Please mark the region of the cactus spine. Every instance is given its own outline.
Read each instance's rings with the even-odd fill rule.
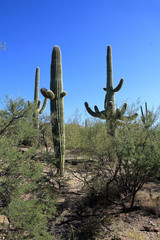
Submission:
[[[103,88],[106,93],[104,104],[104,110],[100,112],[97,106],[94,107],[95,111],[92,111],[89,106],[87,102],[85,102],[85,105],[86,109],[91,116],[100,118],[101,119],[105,119],[107,124],[108,124],[108,133],[112,136],[114,136],[117,125],[119,125],[123,124],[123,121],[131,121],[137,117],[139,115],[136,113],[132,116],[124,116],[127,107],[127,103],[124,103],[124,104],[121,110],[117,108],[115,111],[114,94],[120,90],[123,84],[124,80],[123,77],[120,81],[117,87],[115,88],[113,88],[113,82],[112,63],[112,50],[110,44],[107,48],[107,83],[105,88]]]
[[[34,120],[35,128],[38,129],[39,129],[39,114],[42,114],[44,111],[46,107],[48,99],[46,97],[44,100],[42,108],[41,107],[41,100],[39,98],[39,80],[40,70],[38,66],[36,69],[35,79],[35,83],[34,98],[35,109],[34,116]]]
[[[51,124],[52,124],[52,134],[54,146],[55,156],[57,161],[57,167],[61,176],[63,176],[64,172],[65,158],[65,132],[64,111],[64,100],[63,98],[66,94],[66,92],[63,92],[62,68],[61,59],[61,52],[59,47],[55,46],[53,49],[52,54],[51,69],[51,73],[50,90],[48,90],[44,88],[41,89],[41,93],[46,97],[50,99]]]

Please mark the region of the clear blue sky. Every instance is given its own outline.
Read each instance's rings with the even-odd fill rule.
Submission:
[[[114,86],[115,88],[123,76],[124,82],[122,89],[115,96],[115,100],[117,104],[127,101],[130,103],[134,102],[140,97],[143,104],[147,100],[149,108],[160,106],[160,0],[48,0],[0,0],[0,41],[7,43],[8,48],[4,51],[0,50],[0,97],[2,102],[5,95],[12,97],[20,96],[29,100],[33,100],[35,73],[36,67],[40,67],[40,88],[44,87],[48,89],[50,84],[50,68],[52,48],[56,45],[60,46],[62,54],[63,80],[64,90],[69,94],[64,98],[65,110],[65,119],[72,115],[77,108],[83,115],[85,112],[84,102],[87,101],[92,109],[96,104],[102,111],[104,108],[104,101],[105,93],[102,88],[106,85],[106,53],[107,45],[112,45],[113,75]],[[46,110],[49,114],[49,102]],[[40,93],[41,100],[44,100]]]

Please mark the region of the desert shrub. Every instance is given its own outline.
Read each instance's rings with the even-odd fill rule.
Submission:
[[[40,146],[45,146],[47,152],[49,151],[49,147],[50,148],[54,149],[53,148],[52,131],[52,128],[50,120],[50,116],[46,115],[42,115],[42,117],[40,114],[39,130],[39,142]]]
[[[160,137],[158,129],[145,129],[139,124],[129,124],[119,130],[118,136],[116,140],[116,154],[118,159],[119,167],[118,173],[116,178],[114,182],[120,190],[121,194],[123,194],[124,200],[131,200],[131,207],[133,207],[134,202],[136,193],[143,187],[144,183],[149,181],[154,178],[152,177],[157,175],[160,165],[159,158],[160,160],[160,146],[159,137]]]
[[[70,150],[77,149],[79,148],[79,144],[81,143],[80,137],[81,137],[80,131],[81,133],[81,126],[73,123],[68,123],[68,125],[67,123],[65,127],[66,131],[66,148]]]
[[[14,100],[10,98],[6,97],[5,104],[3,110],[0,110],[0,136],[2,137],[4,136],[9,137],[10,141],[13,137],[13,141],[16,146],[24,144],[25,145],[30,145],[34,144],[38,134],[38,131],[33,127],[33,123],[32,118],[34,110],[34,106],[32,105],[28,106],[24,99],[20,98],[18,98]]]
[[[43,172],[43,166],[37,157],[38,144],[37,143],[37,131],[32,123],[33,109],[22,99],[18,98],[15,101],[7,98],[6,108],[0,111],[0,162],[1,166],[0,173],[0,200],[3,207],[0,208],[0,214],[6,216],[9,222],[7,230],[7,239],[53,239],[53,233],[49,227],[48,223],[49,223],[55,214],[56,210],[56,197],[54,189],[50,187],[49,182]],[[23,152],[18,146],[23,143],[24,140],[33,143]]]
[[[81,120],[81,116],[78,110],[76,110],[74,114],[68,120],[65,126],[65,139],[66,149],[69,150],[74,153],[77,154],[79,153],[79,150],[81,150],[81,145],[82,141],[83,141],[81,132],[82,132],[84,127]]]
[[[114,153],[114,148],[113,143],[114,139],[108,134],[107,133],[107,128],[105,123],[101,121],[89,121],[88,119],[87,127],[83,128],[83,130],[81,133],[82,142],[81,143],[81,150],[83,154],[88,156],[91,158],[96,160],[96,159],[100,160],[96,163],[98,164],[110,162],[113,157]]]
[[[78,131],[79,137],[78,136],[79,141],[78,146],[79,152],[93,161],[89,170],[88,174],[90,177],[85,176],[84,182],[86,183],[87,189],[92,193],[91,195],[93,199],[93,192],[97,197],[97,194],[102,195],[112,202],[120,204],[125,208],[127,207],[129,202],[131,208],[133,207],[135,200],[136,193],[143,187],[144,183],[151,180],[159,174],[160,164],[160,134],[158,125],[153,120],[149,128],[145,128],[140,118],[134,122],[128,123],[118,127],[116,137],[111,137],[107,132],[107,127],[105,123],[100,121],[94,121],[88,122],[87,127],[81,128],[81,131]]]

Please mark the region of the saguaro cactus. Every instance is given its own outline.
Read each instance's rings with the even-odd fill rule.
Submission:
[[[40,71],[39,67],[36,68],[35,81],[34,97],[34,108],[35,110],[33,116],[34,124],[36,129],[39,129],[39,114],[42,114],[44,111],[46,107],[48,99],[45,97],[42,108],[41,107],[41,100],[39,98],[39,79]],[[32,104],[30,103],[32,102],[28,101],[28,105]]]
[[[156,116],[156,115],[154,116],[151,111],[148,110],[147,106],[147,102],[145,102],[145,114],[144,114],[142,106],[140,107],[141,109],[141,118],[143,125],[145,129],[149,129],[151,127],[155,120]]]
[[[63,98],[66,94],[66,92],[63,92],[62,68],[61,59],[61,52],[59,47],[55,46],[53,49],[52,54],[51,69],[51,73],[50,90],[48,90],[44,88],[41,89],[41,93],[46,97],[50,99],[51,122],[52,124],[52,134],[56,159],[58,160],[57,165],[58,168],[61,176],[63,176],[64,172],[65,158],[65,132],[64,111],[64,100]]]
[[[115,135],[115,132],[117,125],[121,125],[123,122],[124,121],[131,121],[139,115],[136,113],[132,116],[124,116],[127,107],[127,103],[124,103],[124,104],[121,110],[117,108],[115,111],[114,94],[120,90],[124,82],[123,77],[120,81],[117,87],[115,88],[113,88],[113,83],[112,64],[112,50],[110,44],[107,48],[107,84],[105,88],[103,88],[106,92],[105,100],[104,105],[104,110],[100,112],[97,106],[94,106],[95,111],[92,111],[89,106],[87,102],[85,102],[85,105],[86,109],[91,116],[100,118],[101,119],[105,119],[108,125],[108,133],[113,136]]]
[[[46,107],[48,99],[46,97],[44,100],[42,108],[41,107],[41,100],[39,98],[39,80],[40,70],[38,66],[36,69],[35,80],[35,84],[34,97],[35,111],[34,115],[35,127],[37,130],[39,127],[39,114],[42,114],[44,111]]]

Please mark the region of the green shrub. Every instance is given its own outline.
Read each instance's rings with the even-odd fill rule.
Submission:
[[[16,99],[15,101],[7,98],[7,103],[6,108],[0,111],[0,162],[1,166],[0,175],[0,199],[4,207],[0,209],[0,214],[7,216],[9,223],[7,231],[7,239],[53,239],[53,232],[49,228],[48,224],[56,213],[56,198],[55,191],[50,187],[46,177],[43,173],[43,166],[38,158],[34,158],[37,156],[38,144],[37,131],[32,123],[33,109],[22,99]],[[19,145],[23,144],[24,140],[31,143],[25,152],[20,150]]]
[[[71,151],[72,152],[76,154],[79,154],[79,149],[81,152],[81,145],[83,140],[82,137],[82,132],[84,127],[81,122],[81,115],[80,115],[78,110],[76,110],[72,117],[68,119],[67,124],[65,126],[65,139],[66,149]]]
[[[131,208],[133,207],[135,200],[136,193],[141,189],[146,182],[152,180],[158,176],[160,167],[160,134],[158,125],[153,120],[150,128],[144,128],[140,118],[134,122],[124,124],[117,129],[117,133],[115,137],[110,136],[107,132],[107,127],[103,122],[97,121],[88,121],[87,127],[83,127],[77,124],[76,129],[72,128],[73,130],[72,134],[74,141],[72,146],[74,147],[75,151],[93,160],[88,173],[88,179],[86,175],[84,181],[87,185],[87,189],[92,192],[91,196],[93,197],[93,192],[97,197],[97,194],[105,196],[109,201],[119,203],[125,208],[127,207],[129,202]],[[154,116],[153,111],[151,116]]]
[[[53,145],[52,132],[52,128],[50,120],[50,116],[46,115],[42,115],[39,120],[39,142],[40,146],[45,146],[47,153],[49,150],[49,148],[53,149]]]
[[[132,208],[134,203],[136,193],[142,188],[144,184],[152,179],[156,176],[159,170],[160,164],[160,135],[158,129],[144,129],[140,124],[127,125],[119,130],[118,136],[116,140],[116,154],[118,158],[119,167],[118,174],[114,182],[118,187],[125,200],[130,199]]]
[[[1,137],[5,136],[9,138],[11,141],[11,138],[16,146],[24,144],[25,145],[30,145],[34,144],[36,139],[38,135],[38,131],[33,127],[33,123],[32,118],[34,110],[34,106],[32,105],[28,106],[24,99],[18,98],[14,100],[10,98],[6,97],[5,109],[1,110],[0,111],[0,133]]]

